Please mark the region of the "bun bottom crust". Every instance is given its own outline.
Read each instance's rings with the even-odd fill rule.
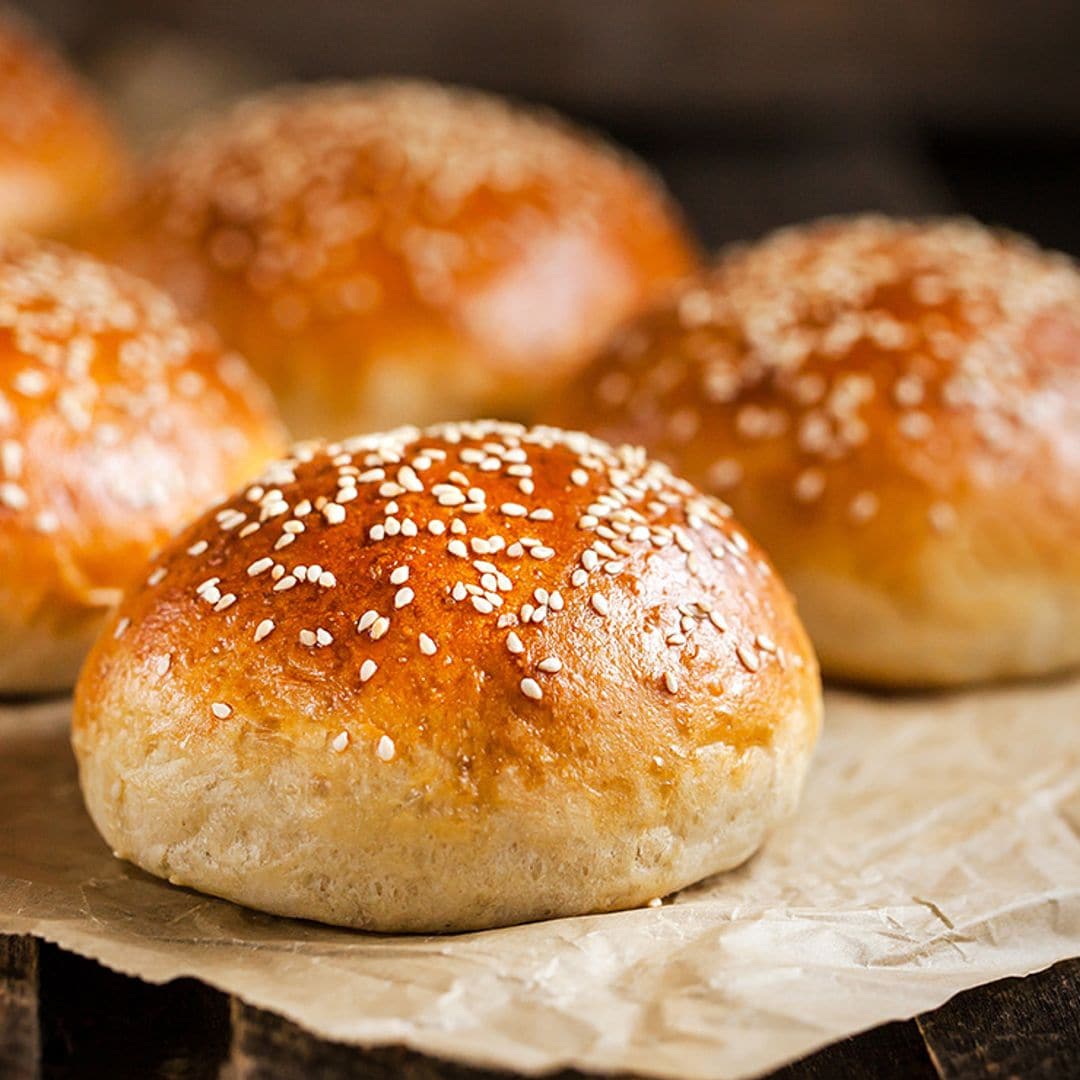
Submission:
[[[198,737],[187,747],[164,735],[153,717],[131,712],[98,734],[91,754],[75,738],[82,786],[91,818],[117,855],[168,881],[272,913],[372,931],[421,933],[476,930],[535,920],[632,908],[738,865],[752,855],[775,824],[793,811],[799,796],[819,719],[801,712],[778,721],[773,745],[737,751],[720,743],[699,750],[662,798],[649,783],[628,776],[628,793],[614,809],[564,782],[552,780],[528,787],[512,774],[503,775],[495,798],[470,803],[440,800],[437,782],[426,789],[408,785],[399,770],[357,769],[347,753],[328,756],[323,748],[282,740],[268,729],[253,735]]]

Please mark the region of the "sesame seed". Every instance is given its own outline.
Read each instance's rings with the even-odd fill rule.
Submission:
[[[418,639],[419,647],[422,653],[427,656],[434,655],[437,651],[437,647],[432,638],[425,633],[420,633]]]
[[[29,499],[23,488],[11,481],[0,482],[0,503],[12,510],[19,511],[25,509],[29,503]]]
[[[350,741],[350,737],[347,731],[342,731],[335,736],[331,743],[331,747],[335,752],[340,753],[346,750]]]
[[[525,651],[524,646],[520,638],[516,632],[512,631],[507,635],[506,644],[509,652],[516,655],[521,654]]]
[[[663,679],[665,687],[670,694],[677,694],[679,689],[679,682],[678,677],[672,672],[668,671],[664,673]]]
[[[4,440],[0,445],[0,471],[9,479],[16,480],[21,476],[24,458],[23,446],[13,440]]]
[[[360,668],[359,676],[362,683],[368,682],[374,675],[378,668],[377,662],[369,658],[364,660]]]
[[[543,691],[539,684],[532,678],[526,677],[521,680],[520,685],[521,692],[528,698],[535,701],[541,700],[543,696]]]
[[[398,590],[395,595],[394,602],[395,608],[399,609],[406,606],[411,603],[414,598],[414,592],[412,588],[406,586]]]
[[[224,611],[235,603],[237,598],[235,594],[231,593],[226,593],[214,604],[214,611],[219,612]]]
[[[58,516],[54,512],[47,510],[42,510],[35,515],[33,523],[35,529],[39,532],[47,535],[57,532],[60,526],[60,521]]]
[[[854,497],[849,506],[849,516],[857,523],[865,523],[875,516],[879,508],[879,500],[876,494],[865,490]]]
[[[254,640],[256,643],[261,641],[269,635],[275,629],[275,622],[268,618],[262,620],[258,625],[254,634]]]
[[[216,702],[211,705],[212,714],[217,718],[223,720],[227,718],[232,714],[233,710],[229,704],[221,702]]]
[[[379,640],[387,633],[390,627],[390,619],[384,616],[379,616],[373,623],[370,630],[370,638],[373,640]]]
[[[270,569],[274,564],[274,560],[269,557],[263,557],[250,564],[247,570],[248,575],[252,577],[256,576]]]
[[[558,673],[562,668],[562,661],[555,657],[548,657],[541,660],[537,665],[538,670],[545,673]]]
[[[330,502],[325,505],[322,512],[327,524],[332,526],[340,524],[344,522],[346,518],[346,513],[345,508],[336,503]]]
[[[512,502],[503,502],[500,507],[501,512],[509,517],[523,517],[527,515],[528,511],[526,507],[518,503]]]
[[[332,635],[326,630],[321,627],[317,629],[315,637],[316,642],[319,646],[324,647],[330,645],[333,641]]]
[[[302,646],[312,647],[316,645],[316,634],[312,631],[306,628],[299,631],[299,641]]]
[[[170,654],[165,654],[156,658],[154,665],[155,672],[160,676],[164,676],[170,669],[172,659]]]
[[[739,645],[736,650],[737,656],[746,669],[752,673],[756,673],[760,667],[760,661],[756,653],[743,645]]]
[[[187,548],[187,554],[194,556],[198,556],[204,554],[207,550],[209,546],[207,540],[199,540]]]
[[[394,585],[402,585],[408,580],[410,571],[408,566],[398,566],[390,573],[390,583]]]
[[[130,625],[130,619],[126,616],[119,619],[114,630],[113,637],[117,639],[121,638]]]
[[[928,512],[928,520],[935,531],[943,533],[955,529],[958,523],[958,516],[956,510],[951,504],[944,502],[937,502],[931,506]]]
[[[163,581],[167,575],[167,569],[164,567],[158,567],[148,576],[146,584],[151,587],[155,587]]]
[[[826,480],[824,472],[816,468],[809,468],[802,471],[796,478],[793,489],[795,498],[802,502],[812,502],[819,498],[824,491]]]
[[[394,758],[396,751],[395,743],[390,737],[384,734],[379,739],[376,746],[376,755],[381,761],[388,762]]]
[[[602,594],[594,593],[590,598],[590,602],[593,609],[596,613],[602,616],[607,616],[610,610],[608,601]]]

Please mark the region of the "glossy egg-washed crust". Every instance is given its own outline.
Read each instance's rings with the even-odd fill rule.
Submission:
[[[277,90],[194,127],[151,163],[133,200],[88,241],[95,249],[165,286],[191,310],[207,317],[271,384],[297,437],[343,437],[374,428],[487,415],[522,418],[541,390],[559,382],[602,343],[609,331],[697,261],[676,210],[659,183],[633,160],[549,115],[517,109],[492,96],[412,81]]]
[[[621,333],[546,414],[554,422],[584,426],[603,438],[637,441],[702,487],[725,498],[769,553],[794,591],[827,673],[879,682],[942,683],[1053,670],[1080,661],[1080,278],[1070,262],[1014,237],[964,221],[907,222],[865,217],[789,229],[722,257],[713,270]]]
[[[0,241],[0,594],[0,693],[71,685],[79,651],[85,651],[105,609],[117,601],[155,549],[208,504],[261,470],[283,447],[283,434],[267,392],[239,357],[224,352],[212,332],[181,319],[172,301],[154,288],[83,255],[23,236]]]
[[[133,763],[118,779],[131,785],[149,758],[178,763],[216,754],[216,746],[249,747],[246,768],[265,771],[278,756],[312,776],[346,775],[353,803],[386,775],[405,792],[401,805],[360,807],[368,824],[391,811],[386,851],[410,828],[422,829],[412,857],[390,875],[422,874],[434,825],[420,808],[435,805],[439,820],[505,821],[520,812],[521,847],[528,846],[528,800],[542,796],[554,823],[565,802],[581,800],[627,844],[664,819],[663,805],[690,786],[705,808],[738,798],[740,763],[774,758],[786,809],[794,799],[820,720],[817,664],[782,583],[721,502],[707,498],[631,447],[616,450],[580,434],[480,422],[360,438],[336,445],[303,444],[250,488],[204,516],[169,545],[117,611],[86,665],[76,697],[75,738],[94,815],[114,847],[160,874],[168,865],[131,840],[139,826],[122,827],[117,792],[99,780],[110,760]],[[605,900],[536,898],[483,914],[439,908],[439,899],[491,858],[502,866],[511,853],[469,847],[452,831],[447,842],[463,865],[453,884],[431,881],[434,911],[415,916],[409,902],[383,914],[285,903],[206,880],[189,867],[178,879],[278,910],[385,928],[468,926],[644,900],[617,881]],[[757,790],[745,797],[758,839],[775,815],[777,798]],[[714,787],[705,763],[723,751],[727,791]],[[290,834],[311,807],[290,803],[279,827]],[[342,839],[344,864],[360,833]],[[659,891],[688,883],[667,878]]]
[[[118,137],[92,93],[61,60],[19,17],[8,10],[0,11],[0,230],[21,229],[62,236],[85,222],[115,198],[129,177],[130,163]]]

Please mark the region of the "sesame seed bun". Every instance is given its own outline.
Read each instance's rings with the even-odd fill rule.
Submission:
[[[461,930],[639,905],[748,858],[777,819],[793,809],[818,729],[821,704],[817,664],[783,585],[725,508],[630,448],[615,449],[580,434],[481,421],[359,438],[335,445],[303,444],[255,484],[192,524],[153,564],[153,583],[133,589],[99,640],[76,688],[74,739],[83,789],[94,822],[118,855],[170,880],[271,912],[382,931]]]
[[[58,235],[69,233],[99,211],[127,178],[128,160],[117,136],[88,87],[11,10],[0,10],[0,232],[16,229]]]
[[[180,319],[173,302],[152,287],[67,249],[22,237],[0,240],[0,695],[69,688],[106,612],[170,533],[226,491],[253,475],[282,450],[283,437],[267,392],[238,357],[223,352],[214,334]]]
[[[1072,264],[1017,238],[965,221],[907,222],[865,217],[786,230],[722,258],[714,270],[622,333],[548,413],[551,420],[584,425],[606,438],[636,440],[705,489],[725,497],[767,550],[797,597],[826,674],[879,684],[940,685],[1053,672],[1080,663],[1080,276]]]
[[[695,261],[678,216],[658,182],[628,157],[550,116],[517,109],[492,96],[411,81],[280,89],[197,126],[153,162],[135,199],[90,243],[107,256],[162,284],[193,312],[206,316],[270,383],[297,437],[342,437],[397,425],[490,415],[526,419],[540,392],[560,382],[597,348],[613,328]]]

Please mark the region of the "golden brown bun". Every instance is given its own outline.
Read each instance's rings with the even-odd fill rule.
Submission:
[[[694,263],[689,243],[672,205],[658,183],[633,161],[549,116],[517,110],[494,97],[421,83],[380,82],[281,91],[249,101],[179,138],[151,167],[135,200],[90,243],[100,252],[165,286],[190,310],[205,316],[266,377],[297,437],[344,437],[363,430],[484,415],[526,418],[541,392],[566,378],[618,324]]]
[[[128,161],[121,144],[91,92],[21,20],[9,11],[0,10],[0,232],[18,229],[55,235],[71,232],[115,197],[128,175]]]
[[[380,931],[460,930],[637,905],[743,861],[796,801],[820,720],[820,687],[815,659],[783,585],[719,502],[708,499],[633,448],[614,449],[579,434],[480,421],[299,447],[254,486],[202,517],[155,560],[154,583],[133,589],[95,647],[76,688],[74,739],[86,801],[100,831],[118,855],[168,879],[269,911]]]
[[[553,421],[586,426],[603,437],[639,441],[686,476],[727,500],[768,551],[796,596],[827,675],[885,684],[947,684],[1055,671],[1080,662],[1080,276],[1069,261],[967,221],[906,222],[866,217],[786,230],[722,259],[713,272],[623,333],[548,414]]]
[[[0,695],[70,687],[105,613],[170,533],[226,491],[258,472],[283,446],[283,436],[267,392],[237,356],[224,353],[213,333],[180,320],[172,301],[148,285],[65,248],[11,236],[0,242]]]

